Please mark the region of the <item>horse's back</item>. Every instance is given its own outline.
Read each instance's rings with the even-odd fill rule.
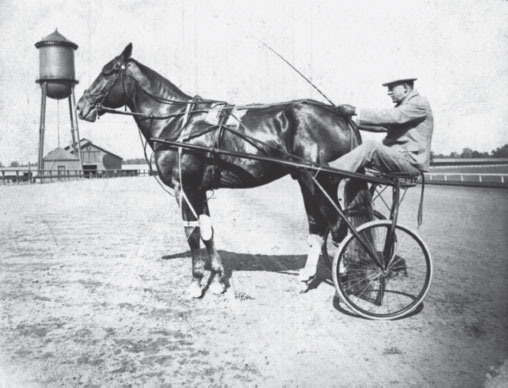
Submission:
[[[357,143],[353,133],[346,119],[337,113],[332,106],[313,100],[306,99],[270,104],[254,104],[241,107],[247,111],[242,119],[246,129],[252,137],[270,139],[271,136],[289,153],[303,157],[313,162],[327,163],[350,151]]]

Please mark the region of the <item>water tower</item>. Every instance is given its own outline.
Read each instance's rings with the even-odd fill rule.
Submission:
[[[79,46],[68,40],[56,30],[54,32],[35,44],[35,46],[39,51],[39,78],[35,81],[40,84],[42,92],[40,121],[39,142],[38,169],[44,170],[43,157],[45,124],[46,102],[47,97],[58,100],[68,98],[71,128],[72,144],[74,155],[77,155],[81,164],[80,142],[74,90],[74,86],[79,82],[75,79],[74,56],[74,52]]]

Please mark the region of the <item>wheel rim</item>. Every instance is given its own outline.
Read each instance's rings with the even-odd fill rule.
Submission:
[[[363,317],[378,319],[392,319],[406,315],[415,309],[422,301],[429,288],[432,271],[431,259],[428,251],[421,239],[407,228],[397,225],[395,232],[395,242],[390,252],[390,259],[385,261],[387,269],[383,270],[375,265],[374,261],[365,251],[354,236],[348,236],[341,245],[334,260],[333,275],[335,285],[344,302],[354,311]],[[391,225],[391,221],[374,221],[361,226],[358,230],[359,234],[364,238],[370,237],[375,250],[382,259],[384,243],[388,231]]]

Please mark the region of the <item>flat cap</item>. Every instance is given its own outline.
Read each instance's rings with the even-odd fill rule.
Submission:
[[[407,77],[409,78],[400,78],[394,79],[390,81],[383,83],[382,86],[388,86],[399,83],[410,82],[417,80],[417,78]]]

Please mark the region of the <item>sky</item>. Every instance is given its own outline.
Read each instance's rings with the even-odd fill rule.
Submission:
[[[79,46],[75,53],[76,78],[79,82],[75,89],[76,101],[100,72],[103,65],[120,53],[129,42],[133,43],[133,58],[163,75],[188,94],[240,104],[277,102],[305,98],[324,99],[292,69],[257,40],[266,42],[306,75],[336,104],[346,103],[361,107],[381,108],[393,105],[381,83],[398,76],[417,76],[416,89],[429,99],[436,120],[432,148],[435,153],[448,153],[468,147],[483,152],[489,152],[508,142],[508,0],[473,1],[469,0],[360,1],[260,0],[255,1],[113,0],[53,0],[37,1],[0,0],[0,69],[0,162],[6,165],[15,160],[24,163],[37,161],[41,99],[41,88],[35,81],[39,73],[39,56],[34,44],[56,30]],[[79,122],[80,135],[126,159],[142,157],[143,153],[134,119],[125,116],[105,115],[95,123]],[[71,140],[68,101],[47,99],[45,155],[55,147],[68,145]]]

